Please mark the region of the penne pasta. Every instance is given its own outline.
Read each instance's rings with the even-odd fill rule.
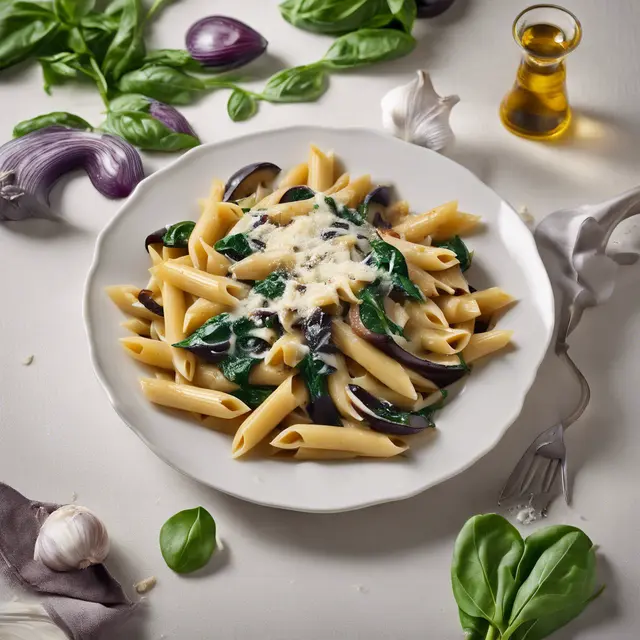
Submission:
[[[133,317],[121,323],[121,326],[130,331],[140,336],[145,337],[150,337],[151,321],[139,318]]]
[[[291,375],[245,420],[235,435],[232,446],[232,454],[234,458],[242,457],[257,445],[290,413],[298,407],[306,403],[308,394],[302,381]]]
[[[241,280],[261,280],[267,277],[274,271],[281,268],[291,268],[295,263],[295,256],[289,252],[283,251],[271,251],[262,253],[256,253],[241,260],[230,267],[231,273],[237,278]]]
[[[158,340],[140,337],[128,337],[119,339],[121,344],[128,355],[142,363],[152,366],[173,371],[174,367],[171,347],[167,344]]]
[[[186,337],[203,325],[206,321],[213,317],[225,312],[229,308],[219,303],[212,302],[204,298],[198,298],[195,302],[188,307],[185,312],[183,324],[183,331]]]
[[[247,413],[251,410],[244,402],[226,393],[205,389],[198,388],[190,385],[182,385],[160,379],[142,378],[140,382],[143,393],[153,403],[168,407],[201,414],[218,418],[233,418]]]
[[[306,461],[321,460],[340,460],[357,458],[358,454],[350,451],[342,451],[323,449],[316,449],[305,447],[296,449],[292,457],[296,460]]]
[[[468,294],[470,291],[469,286],[461,270],[460,265],[456,265],[448,269],[436,272],[437,275],[431,275],[437,278],[440,284],[448,289],[446,291],[442,289],[444,293],[448,293],[452,295],[457,295]]]
[[[453,288],[443,282],[441,278],[437,278],[431,274],[409,263],[408,268],[409,278],[414,282],[425,296],[425,297],[430,298],[438,296],[441,292],[453,295],[455,291]],[[438,274],[444,274],[452,269],[449,269],[438,272]]]
[[[298,333],[286,333],[275,341],[266,355],[264,361],[266,365],[280,366],[285,365],[292,367],[296,367],[304,358],[309,352],[309,348],[303,344],[303,339]]]
[[[424,329],[421,334],[421,342],[424,349],[436,353],[447,355],[452,355],[460,352],[468,345],[471,336],[470,332],[460,329]]]
[[[456,235],[462,236],[467,234],[477,228],[481,220],[480,216],[470,214],[461,212],[456,212],[449,221],[438,227],[431,235],[432,242],[443,242],[450,239]]]
[[[469,297],[477,302],[482,316],[489,316],[513,302],[514,298],[498,287],[493,287],[488,289],[479,291],[469,294]]]
[[[215,275],[226,275],[232,262],[223,255],[218,252],[201,238],[199,239],[203,249],[207,256],[205,270],[209,273]]]
[[[335,359],[335,366],[336,370],[328,379],[328,390],[331,398],[340,415],[344,418],[352,420],[361,421],[362,419],[352,405],[347,395],[347,386],[351,380],[347,367],[345,359],[342,354],[336,354]]]
[[[307,185],[309,173],[309,167],[307,162],[304,162],[297,165],[288,171],[280,183],[280,188],[289,188],[295,186],[300,186]]]
[[[186,310],[186,303],[183,291],[164,280],[162,287],[164,304],[164,322],[165,338],[169,346],[185,339],[184,322]],[[195,356],[186,350],[170,346],[174,368],[181,375],[188,380],[192,380],[196,368]]]
[[[442,247],[428,246],[417,244],[396,238],[389,234],[383,234],[383,239],[390,244],[396,247],[403,255],[408,262],[427,271],[439,271],[447,269],[459,263],[455,253],[448,249]]]
[[[303,448],[320,449],[335,451],[347,451],[361,456],[386,458],[398,455],[407,450],[408,446],[399,438],[360,429],[348,429],[326,425],[315,425],[302,424],[289,427],[276,436],[271,442],[272,446],[284,449],[299,449]]]
[[[315,146],[311,144],[308,166],[308,186],[316,191],[323,192],[330,188],[334,183],[334,157],[330,154],[325,154]]]
[[[350,181],[350,176],[348,173],[344,173],[339,177],[331,187],[324,192],[327,195],[331,195],[347,187]]]
[[[420,329],[428,328],[435,329],[445,329],[449,327],[449,323],[442,309],[433,301],[428,299],[423,303],[418,303],[412,302],[405,305],[405,309],[409,318],[409,322],[416,327]]]
[[[457,210],[458,201],[451,201],[433,209],[425,213],[407,217],[400,223],[392,228],[401,238],[411,242],[421,242],[434,233],[438,228],[451,221]]]
[[[403,409],[412,410],[416,401],[408,398],[394,391],[380,382],[370,374],[365,372],[365,373],[357,377],[351,379],[350,383],[363,388],[377,398],[384,400]],[[358,416],[358,420],[362,419],[354,410],[354,414]]]
[[[345,187],[333,194],[334,199],[342,204],[353,208],[363,201],[366,195],[372,190],[373,186],[370,175],[365,175],[353,180]]]
[[[449,323],[460,323],[477,317],[481,315],[480,308],[476,300],[468,295],[454,296],[443,295],[434,299],[435,304],[442,310],[444,316]]]
[[[492,330],[484,333],[474,334],[471,338],[467,347],[463,350],[462,355],[467,363],[471,363],[506,347],[511,341],[513,335],[513,331],[503,330]]]
[[[123,312],[140,319],[153,321],[157,315],[145,308],[138,300],[139,288],[132,285],[114,285],[105,288],[107,294],[111,299]]]

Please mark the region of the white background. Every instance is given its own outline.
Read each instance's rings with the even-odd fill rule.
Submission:
[[[55,189],[54,202],[70,223],[52,235],[50,224],[0,225],[0,478],[33,499],[61,502],[77,501],[96,510],[107,523],[115,545],[108,565],[125,586],[154,574],[159,584],[119,636],[118,640],[236,638],[244,640],[415,639],[453,640],[462,637],[448,580],[453,540],[465,520],[473,514],[493,510],[499,489],[530,439],[570,406],[576,392],[563,370],[548,359],[520,417],[496,449],[464,474],[414,499],[352,513],[320,516],[277,511],[243,503],[191,482],[161,463],[117,418],[91,370],[81,314],[82,290],[97,234],[119,206],[98,196],[85,177],[75,176]],[[555,144],[536,144],[517,139],[503,130],[496,115],[500,99],[512,83],[519,55],[510,33],[512,19],[527,3],[519,0],[458,0],[455,8],[440,19],[419,23],[417,49],[406,59],[332,76],[330,91],[317,104],[262,106],[259,115],[245,124],[232,124],[225,115],[226,92],[211,95],[184,111],[204,141],[211,142],[254,131],[293,124],[380,127],[379,101],[389,88],[409,80],[417,67],[429,69],[441,94],[457,93],[462,98],[451,119],[459,140],[452,155],[518,207],[525,204],[537,219],[560,207],[605,199],[640,182],[640,42],[635,31],[640,21],[640,6],[633,0],[564,0],[584,23],[584,41],[568,62],[569,91],[578,116],[573,137]],[[608,586],[604,595],[576,622],[556,636],[561,640],[632,640],[640,625],[640,559],[636,553],[640,443],[638,377],[639,265],[621,270],[613,298],[603,307],[588,312],[572,340],[572,352],[592,385],[593,399],[585,417],[568,432],[571,472],[575,484],[573,509],[556,503],[547,522],[578,524],[601,546],[601,573]],[[332,39],[295,30],[280,18],[274,0],[180,0],[167,9],[153,29],[154,46],[180,47],[189,24],[210,13],[233,15],[258,28],[270,42],[269,55],[246,70],[260,80],[281,67],[318,60]],[[160,525],[176,511],[201,504],[216,517],[226,547],[202,574],[175,577],[162,561],[157,542]],[[70,110],[96,123],[100,120],[99,98],[90,89],[59,88],[50,99],[42,92],[39,71],[33,66],[0,74],[0,140],[7,140],[18,120],[55,110]],[[640,226],[631,222],[614,237],[615,249],[640,248]],[[167,156],[146,156],[148,173],[170,161]],[[21,364],[28,355],[36,356],[30,368]]]

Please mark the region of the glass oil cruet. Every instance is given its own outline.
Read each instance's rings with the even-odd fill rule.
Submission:
[[[514,38],[524,52],[513,89],[505,96],[499,112],[504,126],[514,134],[534,140],[549,140],[558,137],[567,130],[571,121],[571,112],[567,97],[565,57],[580,44],[582,33],[580,22],[571,12],[558,6],[546,4],[540,4],[528,8],[518,15],[513,26]]]

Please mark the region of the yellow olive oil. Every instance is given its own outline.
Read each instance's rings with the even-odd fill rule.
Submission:
[[[566,89],[566,71],[564,58],[576,45],[580,38],[579,30],[570,40],[558,26],[547,24],[534,24],[526,26],[516,37],[525,54],[521,62],[514,87],[502,102],[500,113],[504,125],[515,134],[532,139],[551,139],[559,136],[570,126],[571,114]]]

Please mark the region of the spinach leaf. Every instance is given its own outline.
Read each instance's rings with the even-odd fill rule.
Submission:
[[[71,128],[92,131],[93,127],[88,122],[76,115],[66,112],[54,112],[43,115],[18,123],[14,128],[13,133],[14,138],[20,137],[37,130],[55,125],[65,126]]]
[[[165,247],[183,248],[187,248],[188,244],[189,238],[195,226],[195,222],[191,221],[183,221],[170,226],[163,237],[163,243]]]
[[[562,613],[569,608],[578,608],[594,595],[596,578],[594,546],[588,536],[578,529],[569,530],[563,527],[558,531],[544,532],[529,543],[529,553],[524,557],[525,565],[519,577],[524,579],[519,588],[513,602],[508,628],[502,637],[507,640],[524,624],[539,619],[543,620]],[[524,574],[537,555],[537,560],[527,575]]]
[[[363,29],[341,36],[332,44],[322,60],[329,67],[335,69],[345,69],[395,59],[407,55],[414,49],[416,41],[410,34],[392,29]]]
[[[370,241],[372,249],[369,259],[378,269],[387,272],[395,289],[401,292],[411,299],[422,301],[423,297],[421,292],[418,288],[410,279],[408,273],[408,269],[405,258],[397,248],[379,238],[374,238]]]
[[[389,23],[393,17],[387,5],[386,0],[287,0],[280,5],[280,11],[285,20],[299,28],[314,32],[337,35],[350,32],[364,27],[383,26]]]
[[[127,71],[138,68],[144,57],[146,50],[143,35],[143,28],[142,9],[140,0],[130,0],[122,5],[122,9],[119,15],[119,28],[108,49],[102,63],[102,70],[105,76],[115,81],[119,80]]]
[[[216,251],[235,261],[238,261],[243,259],[254,253],[254,250],[247,235],[244,233],[238,233],[223,238],[215,243],[214,247]]]
[[[241,400],[252,409],[254,409],[261,405],[274,391],[276,387],[262,386],[254,386],[250,385],[241,388],[235,391],[231,392],[231,394]]]
[[[10,67],[27,59],[37,53],[40,48],[57,34],[60,28],[60,24],[55,14],[51,9],[51,3],[18,1],[8,5],[6,11],[0,12],[0,70]]]
[[[54,0],[53,5],[55,13],[59,20],[64,23],[77,24],[80,18],[87,15],[95,7],[95,0]]]
[[[445,248],[454,252],[460,263],[461,272],[465,272],[471,265],[472,259],[472,255],[469,251],[466,245],[460,237],[457,235],[447,241],[440,243],[434,243],[434,246]]]
[[[149,114],[141,111],[112,111],[108,115],[103,128],[107,131],[123,138],[133,145],[143,150],[173,152],[192,148],[201,144],[197,137],[188,134],[175,132]]]
[[[286,271],[278,270],[272,273],[264,279],[255,283],[253,289],[254,292],[264,296],[266,298],[272,300],[280,298],[284,293],[289,275]]]
[[[232,353],[219,363],[220,368],[224,376],[229,380],[245,388],[249,383],[249,376],[253,366],[259,362],[259,354],[263,353],[270,347],[266,341],[251,335],[252,330],[260,327],[263,323],[258,323],[248,318],[241,318],[232,323],[231,330],[236,337],[235,346]]]
[[[216,547],[216,524],[210,513],[201,506],[193,509],[181,511],[167,520],[161,529],[159,541],[162,555],[167,565],[177,573],[189,573],[204,567],[209,561]]]
[[[312,353],[308,353],[305,357],[297,366],[300,371],[309,392],[311,403],[323,397],[328,395],[328,376],[335,372],[336,370]]]
[[[377,281],[366,287],[358,294],[358,298],[362,301],[358,308],[361,321],[368,330],[378,334],[385,334],[389,335],[393,334],[403,336],[403,329],[388,318],[385,312],[383,304],[383,299],[379,282]]]
[[[458,606],[464,613],[473,618],[483,618],[503,633],[507,627],[508,607],[518,586],[516,582],[517,567],[525,548],[519,532],[503,518],[494,514],[472,517],[464,526],[456,540],[451,570],[453,592]]]
[[[255,98],[249,93],[238,88],[233,91],[230,96],[227,105],[227,113],[232,121],[237,122],[248,120],[257,113],[258,104]]]
[[[207,321],[193,333],[184,340],[174,344],[172,346],[180,348],[194,349],[205,349],[211,347],[221,347],[227,342],[227,346],[222,353],[228,350],[228,345],[231,335],[231,329],[232,321],[228,313],[224,313],[213,317]]]
[[[180,49],[158,49],[147,52],[142,62],[142,67],[158,65],[171,67],[197,73],[202,73],[207,70],[199,63],[192,58],[188,51]]]
[[[261,95],[262,98],[270,102],[300,102],[315,101],[324,94],[328,87],[328,76],[321,64],[317,64],[295,67],[278,72],[269,79]]]
[[[232,382],[242,385],[247,385],[250,373],[254,365],[258,363],[257,359],[249,355],[238,355],[234,354],[227,357],[219,363],[220,368],[225,378]]]
[[[387,0],[389,9],[393,15],[401,24],[404,30],[409,34],[411,34],[417,14],[417,9],[416,0]]]
[[[363,226],[365,219],[359,210],[351,209],[345,205],[337,203],[335,199],[329,196],[325,196],[325,202],[332,212],[335,215],[352,223],[358,226]]]
[[[151,65],[140,69],[129,72],[122,76],[118,84],[119,90],[123,93],[139,93],[168,104],[177,105],[188,105],[200,94],[206,90],[204,83],[199,79],[185,73],[178,69],[163,65]]]

